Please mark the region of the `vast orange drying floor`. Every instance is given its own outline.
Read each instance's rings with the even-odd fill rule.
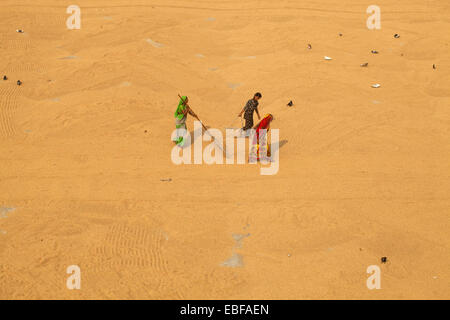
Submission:
[[[366,25],[368,4],[355,0],[294,1],[134,0],[65,1],[47,0],[2,0],[0,4],[0,76],[9,78],[0,82],[0,299],[333,299],[450,298],[450,168],[450,3],[440,0],[380,0],[376,3],[381,9],[381,30],[369,30]],[[241,125],[236,116],[255,91],[263,92],[259,112],[275,114],[274,128],[280,129],[279,171],[277,175],[260,176],[259,165],[173,165],[170,156],[173,145],[170,140],[179,93],[188,95],[193,108],[207,126],[220,129]],[[81,30],[68,30],[66,8],[73,3],[81,7]],[[81,267],[81,290],[68,290],[66,268],[72,264]],[[371,265],[381,266],[381,290],[368,290],[366,268]],[[294,107],[285,106],[292,99]]]

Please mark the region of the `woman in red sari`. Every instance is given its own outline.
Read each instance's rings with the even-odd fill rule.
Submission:
[[[255,135],[254,135],[252,147],[250,151],[249,158],[249,162],[264,161],[270,161],[271,154],[270,153],[270,149],[267,137],[268,137],[268,132],[270,129],[270,124],[274,119],[271,114],[268,114],[254,127],[255,131]]]

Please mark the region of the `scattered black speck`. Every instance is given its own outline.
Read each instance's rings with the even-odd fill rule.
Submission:
[[[3,80],[7,80],[8,79],[6,75],[4,75],[3,78]]]
[[[400,38],[400,35],[399,34],[395,34],[394,37],[395,38]]]
[[[293,102],[292,101],[288,101],[290,102],[286,105],[289,106],[293,106]]]
[[[387,257],[382,257],[381,259],[381,263],[386,263],[387,261]]]
[[[436,65],[434,63],[433,65],[433,69],[436,69]]]
[[[18,84],[20,86],[22,83],[19,79],[17,82],[17,86]]]

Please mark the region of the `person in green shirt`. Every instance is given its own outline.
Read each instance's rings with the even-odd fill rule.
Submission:
[[[188,103],[189,100],[187,96],[182,96],[180,100],[177,108],[175,112],[175,123],[177,131],[177,134],[173,141],[179,146],[183,147],[184,143],[184,142],[182,130],[187,130],[186,121],[188,113],[189,114],[198,119],[197,115],[195,114],[189,106]]]

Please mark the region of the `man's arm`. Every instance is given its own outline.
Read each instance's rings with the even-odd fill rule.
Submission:
[[[261,120],[260,113],[259,115],[258,108],[255,109],[255,110],[257,114],[259,120]]]
[[[239,114],[238,117],[241,117],[243,113],[244,113],[247,108],[249,104],[249,103],[248,101],[242,110]]]

